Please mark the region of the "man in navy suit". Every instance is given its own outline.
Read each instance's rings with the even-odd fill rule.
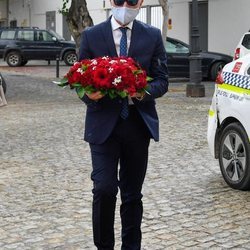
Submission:
[[[114,250],[114,221],[117,191],[119,187],[121,198],[120,212],[122,228],[122,249],[133,250],[141,249],[141,224],[143,211],[142,200],[142,187],[146,173],[148,158],[148,150],[150,138],[159,141],[159,123],[155,105],[155,99],[165,94],[168,89],[168,75],[166,63],[167,58],[162,39],[160,30],[136,20],[135,19],[144,0],[111,0],[112,10],[112,16],[106,21],[88,29],[82,33],[80,49],[79,60],[87,58],[91,59],[104,56],[114,57],[127,55],[137,61],[153,80],[149,84],[149,93],[137,93],[127,99],[126,109],[127,113],[125,117],[122,115],[124,110],[124,100],[120,98],[111,99],[107,96],[103,96],[99,91],[91,94],[85,94],[82,99],[87,106],[84,138],[90,145],[93,169],[91,176],[93,183],[93,225],[94,243],[98,249]]]

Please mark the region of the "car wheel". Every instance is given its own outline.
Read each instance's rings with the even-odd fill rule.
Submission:
[[[63,59],[66,65],[71,66],[77,61],[77,56],[75,52],[73,51],[69,51],[67,52],[66,52]]]
[[[19,52],[14,51],[9,53],[8,54],[6,58],[7,64],[11,67],[16,67],[21,65],[22,60],[21,56]]]
[[[6,83],[4,79],[0,73],[0,85],[2,85],[4,93],[6,93],[7,88]]]
[[[227,184],[231,187],[235,189],[244,190],[250,190],[250,161],[249,163],[250,155],[250,146],[248,137],[243,127],[238,123],[232,123],[225,128],[222,132],[220,143],[219,152],[219,162],[222,175]]]
[[[218,74],[223,68],[225,65],[225,63],[223,62],[217,62],[213,64],[211,68],[210,75],[210,80],[215,81]]]

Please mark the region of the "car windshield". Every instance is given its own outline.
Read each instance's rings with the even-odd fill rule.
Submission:
[[[64,39],[64,38],[59,35],[59,34],[52,30],[49,30],[50,33],[59,40],[61,41],[66,39]]]
[[[177,41],[166,41],[165,44],[165,46],[167,53],[189,53],[189,48],[187,47],[183,44]]]

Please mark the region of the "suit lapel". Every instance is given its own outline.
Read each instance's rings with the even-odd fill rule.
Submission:
[[[135,51],[140,48],[140,42],[143,38],[142,39],[141,28],[139,24],[135,19],[134,21],[131,33],[131,40],[129,49],[128,54],[129,57],[132,57],[134,51]]]
[[[112,30],[111,25],[111,18],[109,18],[104,24],[103,32],[103,36],[107,47],[108,47],[109,51],[109,56],[113,57],[117,57],[118,56],[116,50],[114,42]]]

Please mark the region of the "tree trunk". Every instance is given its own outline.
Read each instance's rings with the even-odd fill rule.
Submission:
[[[162,9],[163,19],[162,34],[162,37],[164,42],[166,41],[168,24],[168,17],[169,13],[168,4],[168,0],[158,0],[160,5],[161,5]]]
[[[86,0],[72,0],[71,5],[67,14],[67,22],[70,32],[73,37],[74,41],[76,42],[77,50],[78,51],[80,44],[80,40],[81,34],[87,27],[92,26],[93,26],[93,22],[91,17],[90,16],[88,11],[87,6]]]

